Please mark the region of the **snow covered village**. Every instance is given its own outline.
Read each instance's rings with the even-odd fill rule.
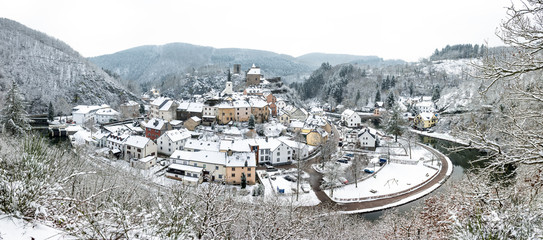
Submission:
[[[542,239],[543,186],[541,108],[541,33],[542,3],[530,0],[479,4],[463,1],[438,3],[394,3],[401,11],[379,2],[307,3],[179,2],[158,3],[134,2],[47,2],[23,0],[3,3],[0,12],[0,240],[31,239]],[[421,24],[413,16],[433,21]]]

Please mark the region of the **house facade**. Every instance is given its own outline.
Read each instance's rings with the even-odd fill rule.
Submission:
[[[369,128],[364,128],[366,129],[362,129],[358,134],[358,141],[361,147],[364,148],[374,149],[377,147],[378,143],[378,139],[375,131],[373,129],[373,131]]]
[[[419,129],[427,129],[432,127],[436,125],[438,121],[438,119],[437,114],[429,112],[421,112],[423,113],[419,113],[414,119],[415,128],[416,127]]]
[[[191,135],[188,131],[184,130],[179,130],[170,130],[161,135],[157,140],[158,149],[158,153],[169,156],[176,150],[183,150],[185,144],[188,139],[190,139]]]
[[[248,122],[251,114],[251,106],[247,101],[243,100],[238,100],[233,102],[233,105],[235,113],[235,121],[242,122]]]
[[[344,125],[351,128],[360,127],[361,125],[362,120],[359,114],[350,109],[346,109],[341,115],[341,119]]]
[[[129,160],[133,158],[140,159],[149,156],[157,156],[157,144],[150,139],[145,137],[139,136],[129,136],[125,142],[125,152],[124,154],[125,160]]]
[[[235,121],[235,108],[231,105],[227,103],[222,103],[218,105],[218,113],[217,117],[218,123],[222,125],[227,124],[231,121]]]
[[[145,136],[151,140],[155,140],[161,136],[165,132],[173,129],[171,125],[166,121],[161,119],[153,118],[146,123],[144,127],[145,127]]]

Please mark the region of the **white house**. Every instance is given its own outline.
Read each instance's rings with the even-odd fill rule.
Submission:
[[[169,178],[182,181],[184,184],[191,185],[197,185],[197,184],[202,182],[203,168],[180,164],[174,163],[169,165],[167,170],[166,171],[165,176]]]
[[[176,130],[171,130],[167,131],[157,139],[158,153],[163,154],[169,156],[176,150],[182,150],[186,142],[191,136],[190,132],[184,129],[180,130],[174,129]]]
[[[96,122],[100,124],[109,123],[112,121],[115,121],[119,119],[120,113],[115,110],[111,108],[103,108],[98,110],[97,110],[95,114],[95,118]]]
[[[359,114],[354,111],[350,109],[346,109],[341,115],[341,119],[345,125],[345,126],[350,127],[359,127],[361,124],[361,118]]]
[[[72,119],[76,125],[81,125],[90,120],[90,121],[94,121],[95,113],[100,109],[105,108],[110,106],[106,105],[98,106],[82,105],[78,105],[72,109]]]
[[[414,106],[418,113],[428,112],[432,113],[436,111],[435,110],[434,103],[430,101],[422,101],[424,102],[419,102],[414,105],[416,106]]]
[[[306,158],[309,154],[310,147],[306,144],[302,142],[299,142],[291,140],[285,137],[281,137],[277,139],[282,142],[292,149],[292,158],[295,159],[301,158],[302,159]]]
[[[366,128],[365,128],[358,132],[358,140],[362,148],[374,148],[377,146],[378,142],[378,140],[376,132],[374,129]]]
[[[226,153],[223,152],[207,151],[192,152],[180,150],[176,150],[170,157],[171,164],[180,164],[189,166],[202,168],[202,172],[204,176],[209,178],[209,180],[214,181],[224,181],[226,178],[226,169],[225,165]]]
[[[151,102],[150,109],[149,118],[159,118],[168,121],[175,119],[176,115],[176,110],[179,104],[169,98],[161,97],[158,98]]]
[[[131,159],[130,164],[132,167],[141,169],[146,170],[150,169],[152,167],[156,164],[156,156],[149,156],[139,159]]]
[[[126,139],[130,136],[128,134],[120,133],[112,133],[107,136],[106,141],[106,147],[110,149],[113,154],[119,156],[117,157],[121,157],[121,154],[125,152],[125,143]]]
[[[150,139],[140,136],[129,136],[125,141],[125,155],[124,153],[125,160],[130,160],[128,159],[135,158],[140,159],[149,156],[157,156],[157,144]]]
[[[261,138],[259,139],[255,139],[253,144],[258,146],[259,151],[258,153],[259,159],[257,160],[260,164],[264,163],[268,163],[273,165],[277,165],[290,164],[292,160],[293,149],[286,144],[282,142],[275,138],[267,138],[265,139]]]

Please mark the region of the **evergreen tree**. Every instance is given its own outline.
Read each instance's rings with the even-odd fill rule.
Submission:
[[[49,121],[53,121],[55,113],[54,108],[51,102],[49,102],[48,111],[48,119]]]
[[[395,98],[393,92],[391,91],[388,95],[386,100],[386,104],[385,102],[387,108],[391,108],[394,104],[395,102]]]
[[[408,89],[409,87],[409,92],[410,96],[413,96],[414,92],[414,86],[412,81],[411,83],[410,81],[409,85]]]
[[[254,115],[251,115],[248,122],[248,128],[250,129],[254,129],[255,127],[255,120]]]
[[[142,104],[140,104],[140,109],[139,110],[140,114],[144,114],[145,112],[145,106]]]
[[[229,68],[228,70],[227,81],[230,82],[231,80],[231,73]]]
[[[355,99],[355,104],[357,104],[360,99],[361,96],[360,91],[361,90],[357,90],[357,93]]]
[[[379,90],[378,89],[375,97],[375,102],[380,102],[381,100],[381,95]]]
[[[246,178],[245,173],[242,173],[241,180],[241,188],[244,189],[246,188],[247,181]]]
[[[0,123],[2,127],[4,133],[17,134],[25,134],[27,130],[30,130],[29,120],[26,115],[27,114],[24,108],[24,97],[20,93],[18,87],[15,82],[12,82],[12,88],[8,91],[4,102],[5,102],[3,109],[1,111],[1,116]]]
[[[440,87],[436,85],[433,90],[432,97],[432,101],[436,102],[437,101],[440,99]]]
[[[392,108],[392,111],[388,117],[387,122],[387,124],[385,130],[388,134],[392,134],[395,136],[395,140],[397,143],[397,137],[402,135],[404,131],[404,128],[405,122],[401,115],[399,107],[396,103]]]

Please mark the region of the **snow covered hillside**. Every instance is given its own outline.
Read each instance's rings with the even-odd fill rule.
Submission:
[[[12,81],[16,81],[30,106],[30,113],[45,113],[50,101],[56,109],[68,113],[73,105],[82,104],[109,104],[115,107],[123,98],[130,99],[136,99],[133,95],[127,91],[99,68],[86,60],[66,44],[43,33],[28,28],[23,25],[8,19],[0,18],[0,96],[3,100],[3,94],[9,89]]]

